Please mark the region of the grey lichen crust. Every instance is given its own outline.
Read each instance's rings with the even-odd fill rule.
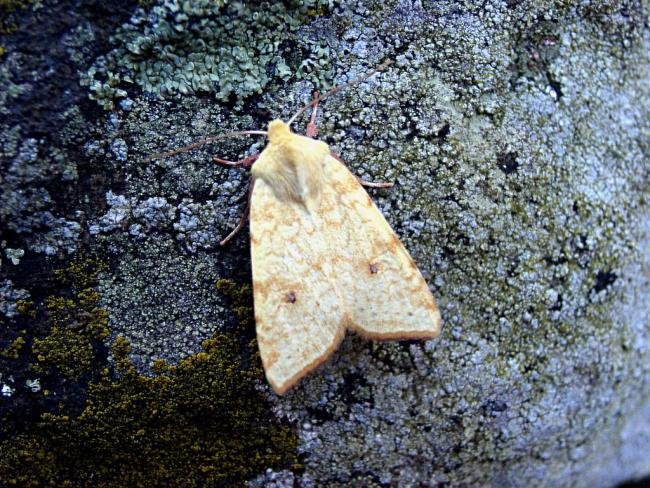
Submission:
[[[332,2],[326,0],[251,2],[220,0],[166,0],[154,4],[151,8],[138,10],[128,23],[124,24],[114,38],[119,45],[105,56],[100,57],[82,78],[82,83],[91,89],[91,97],[99,101],[107,109],[114,108],[114,101],[129,95],[125,87],[136,85],[147,92],[162,95],[185,95],[189,93],[210,93],[223,102],[233,96],[237,100],[262,91],[273,77],[286,80],[294,76],[317,80],[327,77],[330,54],[326,46],[312,38],[296,36],[296,32],[305,22],[330,6]]]
[[[154,359],[163,359],[175,364],[180,357],[201,351],[200,343],[217,331],[224,328],[224,321],[228,316],[214,290],[214,284],[219,277],[218,267],[210,260],[202,256],[178,254],[173,241],[151,238],[139,249],[138,243],[129,242],[129,237],[123,242],[122,253],[128,253],[130,259],[121,261],[116,269],[102,281],[99,290],[102,296],[101,305],[111,311],[111,319],[120,326],[113,327],[114,335],[110,342],[118,335],[128,338],[134,347],[131,359],[140,371],[149,372]]]
[[[332,359],[282,399],[267,393],[277,417],[297,425],[305,472],[268,470],[249,482],[253,486],[606,486],[650,473],[650,454],[643,448],[650,437],[650,311],[648,273],[650,266],[650,34],[647,5],[633,2],[490,1],[469,5],[453,1],[317,2],[270,2],[264,10],[246,2],[160,2],[147,2],[115,31],[110,51],[79,68],[86,93],[112,111],[91,129],[76,107],[64,113],[63,148],[47,147],[2,121],[2,151],[7,170],[0,184],[0,218],[24,246],[2,246],[2,267],[29,253],[49,256],[74,253],[84,237],[112,266],[100,276],[100,305],[109,312],[110,346],[118,335],[127,338],[137,371],[153,376],[152,361],[163,358],[172,363],[201,349],[201,341],[230,327],[236,314],[214,286],[221,279],[244,284],[250,281],[246,231],[222,249],[218,241],[236,225],[246,200],[247,173],[211,163],[212,154],[234,160],[262,150],[264,139],[228,140],[173,157],[145,161],[146,156],[185,145],[211,134],[240,129],[262,129],[271,118],[287,119],[318,89],[350,80],[389,57],[396,61],[388,71],[324,101],[319,116],[320,137],[363,179],[396,182],[391,190],[374,190],[372,196],[415,259],[438,300],[443,318],[442,336],[430,342],[371,343],[349,335]],[[50,196],[57,183],[81,180],[80,167],[88,181],[102,180],[105,186],[79,198],[80,212],[62,212]],[[9,317],[30,294],[11,280],[0,280],[0,311]],[[0,108],[28,88],[10,82],[10,58],[0,69],[9,89],[0,95]]]

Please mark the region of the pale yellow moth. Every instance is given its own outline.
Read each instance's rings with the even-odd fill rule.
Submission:
[[[332,155],[326,143],[292,133],[287,124],[275,119],[268,126],[268,144],[252,167],[253,185],[250,210],[250,234],[256,331],[261,356],[267,379],[277,394],[283,394],[316,367],[323,363],[338,346],[347,329],[367,338],[379,340],[428,339],[436,337],[440,330],[440,313],[426,282],[406,250],[354,175]]]
[[[256,330],[260,353],[267,380],[277,394],[282,395],[310,372],[326,361],[342,340],[347,329],[367,338],[377,340],[431,339],[439,335],[441,318],[435,301],[421,273],[398,238],[355,176],[333,154],[326,143],[293,133],[288,125],[309,106],[315,107],[307,133],[315,134],[316,98],[287,123],[280,120],[271,121],[267,131],[246,131],[238,134],[266,134],[269,142],[260,154],[235,163],[213,158],[222,164],[252,166],[249,220]],[[163,155],[175,154],[220,137],[213,138]],[[245,223],[245,218],[222,243],[226,243]],[[382,67],[344,86],[360,81],[389,64],[385,63]],[[322,99],[343,86],[329,92]]]

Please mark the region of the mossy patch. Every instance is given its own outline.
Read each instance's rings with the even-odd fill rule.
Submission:
[[[21,299],[16,302],[16,310],[18,314],[26,317],[35,318],[37,313],[34,302],[30,300],[25,300]]]
[[[115,381],[107,371],[99,381],[90,385],[86,406],[80,415],[46,414],[28,431],[0,444],[0,449],[4,454],[0,462],[0,469],[7,484],[25,486],[238,486],[268,468],[301,469],[295,452],[298,440],[290,428],[271,420],[264,398],[255,388],[255,380],[262,374],[258,365],[244,366],[238,345],[231,334],[218,334],[203,343],[205,350],[182,361],[176,366],[158,365],[159,376],[149,377],[137,374],[128,357],[130,348],[125,340],[117,339],[113,351],[120,377]]]
[[[99,273],[105,269],[105,264],[96,257],[79,257],[71,262],[67,267],[55,271],[54,276],[66,293],[61,295],[48,295],[43,302],[43,310],[51,327],[49,334],[42,338],[35,338],[31,346],[36,360],[32,367],[32,371],[42,374],[54,371],[73,381],[78,381],[86,374],[91,372],[95,356],[94,351],[109,334],[108,323],[108,312],[99,306],[99,295],[93,288]]]
[[[81,334],[65,328],[53,327],[50,333],[45,339],[35,339],[32,348],[37,360],[32,369],[38,373],[45,373],[50,368],[54,368],[65,377],[77,382],[84,373],[89,372],[92,366],[93,354],[93,348],[89,339]]]
[[[228,279],[221,279],[216,282],[215,286],[218,291],[230,301],[230,309],[236,316],[242,328],[252,327],[254,318],[253,307],[252,286],[248,284],[239,285],[233,281]]]
[[[23,337],[19,336],[8,346],[2,350],[0,350],[0,356],[10,359],[17,359],[20,351],[25,344],[25,340]]]
[[[107,267],[98,258],[77,258],[65,268],[54,272],[62,293],[46,297],[38,314],[52,326],[47,335],[34,339],[30,345],[20,336],[2,350],[2,357],[15,359],[22,355],[32,358],[31,373],[39,376],[44,388],[36,394],[47,407],[32,413],[33,420],[8,433],[0,444],[0,470],[4,486],[239,486],[269,468],[299,471],[301,466],[296,453],[298,438],[289,426],[279,423],[272,418],[263,394],[255,388],[263,376],[255,342],[251,335],[252,299],[250,285],[240,286],[229,280],[220,280],[216,287],[232,303],[236,322],[236,333],[218,333],[202,343],[203,351],[181,360],[175,367],[160,359],[153,366],[154,377],[139,374],[130,359],[131,348],[126,338],[118,337],[112,347],[114,366],[108,365],[97,347],[108,335],[108,318],[105,310],[97,306],[100,296],[94,289],[99,273]]]

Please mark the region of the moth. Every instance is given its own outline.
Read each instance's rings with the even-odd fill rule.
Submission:
[[[292,132],[289,125],[301,112],[286,123],[281,120],[270,121],[267,132],[245,130],[244,134],[267,134],[268,143],[259,155],[235,162],[214,158],[216,162],[227,165],[251,167],[251,186],[248,209],[237,228],[221,243],[226,243],[245,223],[247,213],[250,221],[250,241],[256,334],[266,378],[275,392],[281,396],[318,366],[324,363],[341,342],[347,329],[372,340],[407,340],[435,338],[439,334],[441,318],[437,305],[421,273],[396,235],[364,189],[360,180],[354,176],[324,142],[314,139],[316,108],[319,98],[316,94],[314,101],[302,108],[314,107],[305,137]],[[343,86],[327,93],[322,99]]]

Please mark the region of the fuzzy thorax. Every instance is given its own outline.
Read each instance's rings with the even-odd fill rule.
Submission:
[[[323,142],[293,133],[287,124],[280,120],[273,120],[268,126],[268,144],[253,166],[252,171],[254,178],[264,180],[272,189],[279,201],[291,201],[301,203],[308,209],[318,200],[323,183],[323,162],[330,152],[328,146]]]
[[[284,139],[291,136],[292,133],[289,127],[286,123],[279,119],[275,119],[269,123],[267,132],[269,141],[270,144],[279,143]]]

